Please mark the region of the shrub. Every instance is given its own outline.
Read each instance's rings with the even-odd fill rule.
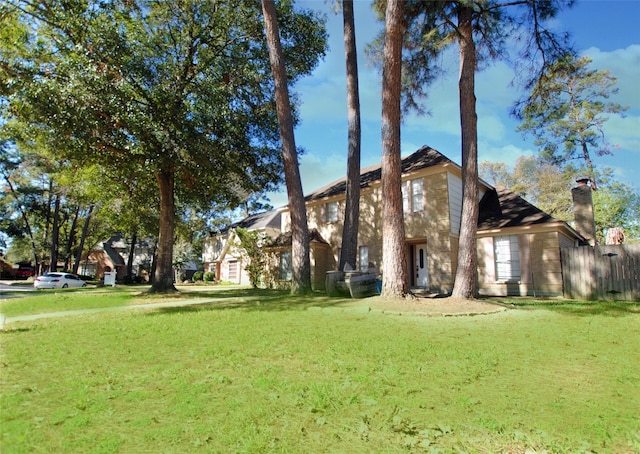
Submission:
[[[192,278],[193,282],[195,282],[202,281],[203,279],[204,272],[202,271],[197,271],[193,274]]]
[[[210,271],[209,271],[204,273],[203,278],[204,282],[213,282],[215,279],[215,273]]]

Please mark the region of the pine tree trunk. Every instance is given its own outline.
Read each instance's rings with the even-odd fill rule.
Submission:
[[[165,293],[178,291],[174,288],[172,264],[173,254],[174,228],[175,205],[174,196],[174,181],[175,175],[172,169],[157,172],[155,176],[159,186],[160,192],[160,209],[159,222],[160,226],[158,240],[157,259],[153,283],[150,290],[151,293]]]
[[[129,254],[127,262],[127,267],[126,282],[129,284],[135,283],[133,281],[133,275],[132,270],[133,266],[133,262],[137,240],[137,234],[134,232],[132,236]]]
[[[291,293],[295,295],[308,294],[311,290],[309,243],[309,234],[307,220],[306,209],[300,176],[294,134],[287,80],[277,22],[276,8],[273,0],[262,0],[266,36],[275,86],[276,106],[282,146],[286,187],[287,187],[292,233],[292,278]]]
[[[18,204],[18,209],[23,220],[25,224],[28,236],[30,241],[32,252],[34,259],[34,268],[35,272],[39,275],[41,270],[40,269],[40,264],[37,250],[33,233],[29,220],[25,211],[23,208],[22,204]],[[18,196],[14,186],[11,179],[7,173],[2,172],[3,179],[4,179],[12,195],[18,200]]]
[[[50,262],[49,271],[53,272],[57,271],[58,252],[59,230],[60,197],[59,195],[55,195],[54,210],[52,225],[51,243],[50,252]]]
[[[91,217],[94,207],[93,203],[89,208],[86,219],[84,224],[79,246],[78,247],[75,260],[73,269],[73,273],[77,274],[81,260],[84,246],[88,232]]]
[[[383,280],[382,295],[386,297],[403,297],[408,291],[408,268],[406,258],[406,252],[401,184],[400,127],[401,113],[400,104],[403,22],[403,0],[389,0],[387,4],[382,87],[382,195],[382,212],[383,262],[382,266]]]
[[[473,11],[471,7],[461,7],[458,14],[460,65],[459,91],[462,144],[462,174],[463,198],[457,269],[452,296],[458,298],[472,298],[476,296],[477,273],[477,226],[479,209],[478,200],[478,167],[477,144],[477,123],[475,87],[476,53],[472,27],[472,17]]]
[[[346,189],[346,200],[339,270],[343,270],[347,262],[354,270],[356,266],[358,241],[359,219],[360,181],[361,144],[361,127],[356,44],[353,5],[353,0],[343,0],[344,37],[347,79],[348,136],[347,184]]]
[[[77,226],[77,222],[79,217],[80,210],[80,206],[77,206],[72,223],[70,229],[65,254],[65,269],[67,270],[71,269],[71,263],[73,252],[73,246],[75,242]]]

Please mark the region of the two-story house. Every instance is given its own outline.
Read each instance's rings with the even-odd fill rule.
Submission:
[[[574,246],[584,239],[565,222],[555,219],[506,189],[493,187],[484,181],[479,181],[478,260],[478,283],[480,293],[496,295],[562,295],[562,277],[560,259],[560,247]],[[446,295],[451,292],[456,271],[462,206],[462,182],[460,166],[436,150],[426,146],[402,159],[402,187],[405,227],[405,255],[410,271],[410,287]],[[345,200],[346,179],[342,178],[305,196],[309,228],[316,233],[316,242],[329,246],[323,248],[329,256],[323,258],[315,251],[316,258],[312,263],[315,288],[322,288],[322,280],[317,277],[335,268],[340,252]],[[358,239],[358,267],[365,270],[372,264],[380,269],[382,262],[382,209],[381,166],[377,165],[361,170],[360,220]],[[286,279],[287,249],[281,245],[271,251],[280,255],[278,276]],[[281,210],[281,232],[288,232],[290,223],[288,209]]]

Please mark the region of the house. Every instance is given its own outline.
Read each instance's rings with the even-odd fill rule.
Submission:
[[[205,272],[213,272],[216,281],[222,281],[245,285],[250,283],[248,274],[245,269],[246,258],[240,245],[240,240],[236,232],[240,228],[252,231],[256,231],[265,239],[275,240],[282,232],[282,208],[249,216],[241,221],[232,224],[221,231],[212,233],[204,242],[202,257]]]
[[[480,294],[497,295],[562,295],[562,278],[559,248],[575,245],[585,239],[565,222],[555,219],[508,190],[494,187],[481,180],[479,184],[478,259],[478,285]],[[410,270],[409,287],[431,293],[448,294],[452,292],[457,262],[462,206],[462,186],[461,167],[439,152],[425,145],[412,154],[402,159],[402,188],[405,224],[405,257]],[[345,202],[346,178],[342,178],[307,195],[305,199],[309,228],[316,233],[318,244],[321,240],[329,256],[312,263],[312,274],[317,276],[334,269],[339,259]],[[382,261],[382,211],[381,166],[377,165],[361,170],[360,221],[358,239],[358,268],[364,270],[372,265],[380,269]],[[279,276],[286,279],[287,248],[270,249],[280,254]],[[288,209],[280,209],[282,233],[291,229]],[[320,279],[314,279],[314,288],[322,288],[323,284]]]
[[[103,279],[105,271],[116,271],[116,276],[118,281],[125,279],[127,272],[127,264],[131,248],[131,244],[123,239],[121,235],[114,235],[88,252],[83,254],[79,267],[79,274],[89,276],[94,276],[99,279]],[[132,262],[133,274],[143,279],[147,280],[153,258],[154,250],[152,242],[145,240],[136,242]]]

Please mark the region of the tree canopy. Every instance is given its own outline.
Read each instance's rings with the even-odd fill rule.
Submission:
[[[143,174],[151,180],[160,196],[160,221],[159,260],[154,291],[172,290],[171,255],[176,196],[184,203],[205,207],[215,203],[230,207],[255,192],[267,191],[280,181],[282,172],[273,83],[262,22],[260,4],[250,0],[201,2],[197,1],[158,2],[145,0],[83,1],[10,1],[0,10],[0,69],[3,127],[19,130],[23,141],[39,139],[52,156],[82,163],[94,163],[110,168],[124,179]],[[284,52],[290,84],[311,71],[325,51],[326,39],[323,22],[310,11],[295,12],[290,2],[280,2],[279,7]]]
[[[567,53],[566,35],[553,33],[546,25],[562,7],[571,5],[573,0],[520,0],[505,2],[485,0],[431,1],[409,0],[404,3],[404,24],[402,64],[403,69],[401,82],[404,110],[414,109],[421,113],[426,110],[423,104],[430,85],[442,72],[440,54],[453,44],[457,44],[460,57],[459,88],[461,135],[461,150],[463,199],[456,274],[452,296],[467,298],[474,297],[476,292],[477,268],[476,234],[478,217],[478,153],[475,78],[476,71],[494,59],[507,56],[506,45],[508,38],[520,44],[518,54],[521,69],[527,67],[525,83],[531,86],[545,70],[550,62]],[[369,53],[379,64],[386,37],[382,34],[369,49]],[[385,0],[376,0],[374,6],[382,19]]]
[[[607,100],[610,96],[617,93],[616,80],[608,71],[591,69],[587,66],[593,61],[587,57],[576,58],[571,55],[561,57],[551,65],[533,87],[529,97],[516,106],[514,113],[523,121],[517,130],[533,136],[542,156],[545,160],[554,164],[562,164],[578,159],[585,165],[588,175],[593,179],[594,165],[592,159],[592,152],[599,156],[611,154],[613,146],[606,141],[602,126],[611,114],[620,114],[628,108]]]

